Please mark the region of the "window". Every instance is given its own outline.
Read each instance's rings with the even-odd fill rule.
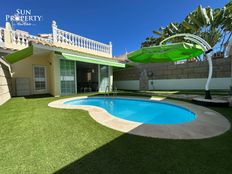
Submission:
[[[46,68],[43,66],[34,66],[34,83],[35,91],[45,91],[46,89]]]

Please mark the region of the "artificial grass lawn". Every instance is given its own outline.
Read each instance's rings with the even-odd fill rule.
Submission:
[[[47,104],[52,101],[58,99],[51,97],[26,99],[22,97],[12,99],[0,107],[0,174],[29,173],[33,173],[44,174],[48,173],[65,174],[79,173],[88,174],[86,173],[112,174],[149,173],[154,174],[158,173],[167,174],[214,174],[212,173],[224,174],[232,172],[232,131],[230,130],[224,134],[214,138],[199,140],[173,140],[149,138],[125,134],[116,131],[105,127],[97,123],[90,117],[86,111],[76,110],[57,109],[48,107]],[[225,115],[232,122],[232,108],[213,108],[217,111]]]

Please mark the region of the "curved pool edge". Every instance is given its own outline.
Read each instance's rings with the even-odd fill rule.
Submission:
[[[98,100],[99,100],[100,103],[102,99],[107,99],[119,101],[121,100],[130,101],[142,102],[158,104],[160,105],[172,107],[172,109],[185,110],[183,111],[187,113],[190,118],[187,120],[179,120],[179,122],[175,122],[167,120],[165,121],[161,121],[160,123],[155,121],[152,122],[146,121],[143,122],[143,119],[142,121],[134,119],[128,119],[113,113],[103,106],[104,107],[88,104],[76,104],[72,102],[81,101],[86,101],[82,98],[66,101],[62,104],[68,105],[81,106],[85,106],[90,107],[94,106],[104,110],[110,115],[113,117],[115,117],[128,121],[136,123],[145,124],[160,124],[164,125],[173,124],[185,124],[189,122],[195,121],[197,119],[197,115],[189,109],[182,106],[176,105],[172,103],[169,103],[155,100],[151,100],[134,98],[117,97],[113,97],[109,96],[110,97],[89,97],[85,100],[87,101],[91,101],[91,99]],[[132,111],[133,110],[136,109],[133,105]],[[119,107],[121,106],[116,106]],[[154,107],[153,105],[152,107]]]
[[[224,133],[230,129],[230,122],[223,116],[219,113],[208,108],[181,101],[166,99],[162,101],[164,103],[176,105],[187,109],[195,113],[197,117],[194,121],[182,124],[169,124],[165,125],[153,124],[144,124],[136,122],[125,120],[112,115],[102,108],[95,106],[77,106],[64,104],[64,102],[72,100],[79,99],[87,98],[87,96],[82,97],[75,97],[62,99],[54,101],[48,104],[48,106],[56,108],[71,109],[82,109],[88,111],[90,116],[97,122],[107,127],[123,132],[136,135],[151,137],[156,138],[179,139],[199,139],[208,138],[220,135]],[[147,100],[154,100],[152,99],[146,99],[138,97],[117,97],[120,98],[130,99]]]

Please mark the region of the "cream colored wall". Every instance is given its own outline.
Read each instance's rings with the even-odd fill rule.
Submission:
[[[47,86],[47,93],[53,94],[52,93],[52,83],[51,78],[52,80],[51,67],[51,61],[50,63],[51,58],[51,54],[45,53],[47,54],[43,54],[33,55],[20,61],[15,63],[16,64],[12,64],[13,79],[14,93],[15,94],[16,85],[15,83],[15,79],[18,78],[28,78],[30,81],[30,95],[35,94],[36,94],[35,90],[34,89],[34,80],[33,75],[34,77],[33,71],[33,67],[34,65],[38,65],[45,66],[46,68]]]
[[[93,55],[100,56],[108,58],[112,58],[112,55],[111,54],[98,51],[90,49],[78,47],[77,46],[69,45],[63,43],[55,42],[54,45],[60,48],[60,47],[62,48],[69,49],[77,51],[84,53],[90,54]]]
[[[50,55],[51,69],[51,94],[54,96],[60,96],[60,90],[61,92],[60,87],[60,60],[59,62],[60,56],[55,54],[54,53],[53,51]]]
[[[28,78],[30,81],[30,95],[35,94],[37,93],[34,90],[34,81],[33,66],[35,65],[39,65],[46,66],[47,72],[46,70],[47,82],[47,93],[49,93],[54,96],[60,96],[60,59],[63,57],[60,55],[58,55],[53,52],[49,53],[43,54],[40,54],[31,56],[18,62],[14,64],[12,64],[13,80],[14,94],[16,94],[15,91],[16,88],[15,81],[16,78]],[[113,68],[109,66],[109,83],[112,88],[113,80]]]

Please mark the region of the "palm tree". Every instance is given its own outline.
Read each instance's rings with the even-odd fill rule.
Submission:
[[[141,44],[141,47],[148,47],[152,45],[158,45],[161,40],[160,38],[148,37],[147,37],[145,41]]]
[[[189,13],[184,20],[180,23],[171,23],[165,27],[161,27],[157,30],[152,31],[155,36],[146,38],[146,41],[142,43],[141,47],[154,45],[158,45],[160,41],[172,35],[180,33],[190,33],[198,35],[204,39],[213,47],[218,43],[221,42],[220,47],[220,52],[223,47],[223,53],[227,45],[228,45],[229,41],[232,36],[232,1],[228,2],[222,9],[217,8],[215,9],[209,8],[211,7],[203,8],[202,6],[198,6],[195,10]],[[178,38],[178,39],[171,40],[175,42],[182,41],[182,39]]]
[[[223,30],[220,30],[220,21],[222,18],[222,14],[218,15],[219,12],[218,9],[214,10],[209,7],[205,8],[201,7],[203,6],[198,6],[197,9],[189,14],[182,23],[182,24],[189,32],[190,33],[198,35],[204,39],[213,47],[219,42],[223,34]]]
[[[222,10],[223,18],[221,22],[222,27],[221,27],[224,31],[225,34],[224,35],[222,45],[224,48],[223,47],[223,52],[225,52],[225,48],[226,48],[229,42],[232,35],[232,1],[230,1],[230,2],[226,4],[224,8]]]

